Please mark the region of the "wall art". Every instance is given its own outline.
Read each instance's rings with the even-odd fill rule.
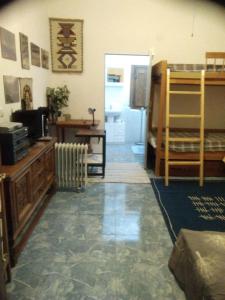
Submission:
[[[40,47],[32,43],[30,43],[31,49],[31,63],[32,65],[40,67]]]
[[[73,19],[68,19],[50,18],[50,29],[51,47],[52,69],[53,72],[83,72],[83,20]]]
[[[6,104],[15,103],[20,101],[19,90],[18,78],[17,77],[9,76],[5,76],[4,74],[3,78],[3,82],[5,95],[5,102]]]
[[[19,33],[20,43],[21,60],[21,65],[23,69],[30,69],[29,54],[28,37],[22,33]]]
[[[2,57],[8,59],[16,61],[16,50],[15,39],[15,35],[11,32],[1,27],[0,26],[0,31],[1,49]]]
[[[43,49],[41,49],[41,59],[42,67],[46,69],[49,69],[49,52]]]
[[[32,78],[19,78],[20,89],[20,93],[21,105],[22,110],[29,110],[33,109],[33,108],[32,83],[33,82]]]

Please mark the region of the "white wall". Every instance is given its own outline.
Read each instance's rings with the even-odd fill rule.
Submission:
[[[65,110],[71,113],[74,118],[91,118],[86,109],[91,106],[96,107],[96,118],[100,119],[103,127],[104,113],[104,57],[105,53],[124,54],[148,54],[150,49],[154,49],[155,58],[153,63],[161,59],[167,59],[171,62],[182,63],[203,63],[205,51],[225,51],[225,9],[215,4],[211,1],[195,0],[87,0],[22,0],[8,9],[2,10],[0,16],[0,25],[17,34],[17,53],[19,58],[18,37],[18,32],[21,31],[28,35],[30,40],[39,45],[48,49],[49,41],[49,31],[46,13],[51,17],[84,19],[84,71],[80,74],[63,74],[50,73],[49,79],[46,71],[32,66],[30,71],[23,71],[20,66],[20,61],[15,62],[3,61],[0,57],[0,62],[4,64],[4,73],[22,76],[32,76],[34,80],[34,96],[37,101],[43,101],[47,78],[49,80],[47,85],[57,86],[66,83],[71,91],[70,106]],[[0,81],[0,101],[3,102],[2,83]],[[8,112],[12,105],[7,105]],[[2,76],[2,66],[0,71]]]
[[[46,105],[46,101],[45,92],[50,71],[42,68],[43,67],[37,67],[30,64],[30,70],[22,69],[20,55],[19,32],[21,32],[28,36],[29,43],[32,42],[42,48],[50,51],[49,40],[49,34],[47,12],[45,8],[45,3],[41,0],[30,1],[28,0],[20,0],[22,1],[17,1],[12,4],[5,7],[0,11],[0,26],[10,31],[15,34],[16,46],[17,62],[0,57],[0,106],[4,111],[4,118],[1,118],[0,121],[8,121],[12,110],[16,110],[21,108],[21,103],[5,104],[5,99],[3,83],[3,75],[8,75],[18,77],[26,77],[33,78],[33,104],[34,108],[41,106]]]
[[[167,59],[171,62],[182,63],[204,63],[204,56],[206,51],[225,51],[225,9],[209,1],[187,0],[112,0],[48,0],[47,3],[49,17],[59,17],[84,19],[84,70],[82,74],[51,74],[50,81],[52,85],[56,85],[66,82],[71,90],[71,101],[69,110],[74,117],[81,118],[89,117],[87,111],[88,107],[92,105],[97,108],[96,115],[98,119],[104,120],[104,54],[108,53],[121,54],[148,54],[150,49],[154,49],[155,57],[153,63],[161,59]]]

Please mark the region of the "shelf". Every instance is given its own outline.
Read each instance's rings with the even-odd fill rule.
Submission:
[[[76,132],[76,137],[81,137],[88,138],[89,140],[89,144],[91,138],[95,138],[102,139],[102,152],[101,154],[97,153],[94,153],[88,154],[87,160],[88,170],[88,176],[102,176],[104,179],[105,174],[105,170],[106,152],[106,134],[105,130],[101,130],[93,129],[95,130],[85,129],[81,129]],[[89,171],[90,167],[92,167],[97,166],[101,168],[101,172]]]
[[[93,154],[88,154],[87,157],[87,164],[89,165],[94,164],[94,165],[98,164],[102,164],[103,162],[103,154],[91,153]]]
[[[125,85],[123,83],[117,82],[109,82],[105,83],[105,86],[108,87],[122,87]]]

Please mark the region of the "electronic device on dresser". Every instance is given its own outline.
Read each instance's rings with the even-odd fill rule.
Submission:
[[[27,137],[28,135],[28,131],[27,127],[23,127],[21,123],[7,122],[3,123],[0,123],[0,134],[1,156],[1,161],[3,165],[12,165],[27,155],[28,151],[29,142]]]
[[[12,113],[12,121],[24,123],[22,124],[28,128],[28,137],[31,145],[35,143],[37,139],[47,134],[47,125],[48,109],[45,107],[39,107],[38,109],[30,110],[19,110]]]

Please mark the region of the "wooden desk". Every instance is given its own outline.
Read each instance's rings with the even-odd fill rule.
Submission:
[[[94,156],[99,155],[101,155],[101,160],[100,162],[94,161],[91,160],[91,157],[88,157],[88,173],[89,176],[102,176],[104,179],[105,174],[106,154],[106,132],[105,130],[89,129],[78,129],[75,134],[75,137],[81,137],[88,138],[90,143],[90,139],[93,138],[98,138],[99,140],[102,139],[102,152],[101,154],[97,153],[93,153]],[[89,167],[101,167],[102,171],[103,172],[94,172],[89,170],[90,169]],[[90,158],[90,162],[89,160]]]
[[[65,140],[65,129],[68,128],[88,129],[90,129],[93,125],[92,124],[92,120],[91,120],[71,119],[69,120],[61,121],[57,121],[56,124],[56,129],[57,141],[60,142],[64,142]],[[95,124],[94,126],[97,127],[100,123],[100,121],[99,120],[95,120]]]

